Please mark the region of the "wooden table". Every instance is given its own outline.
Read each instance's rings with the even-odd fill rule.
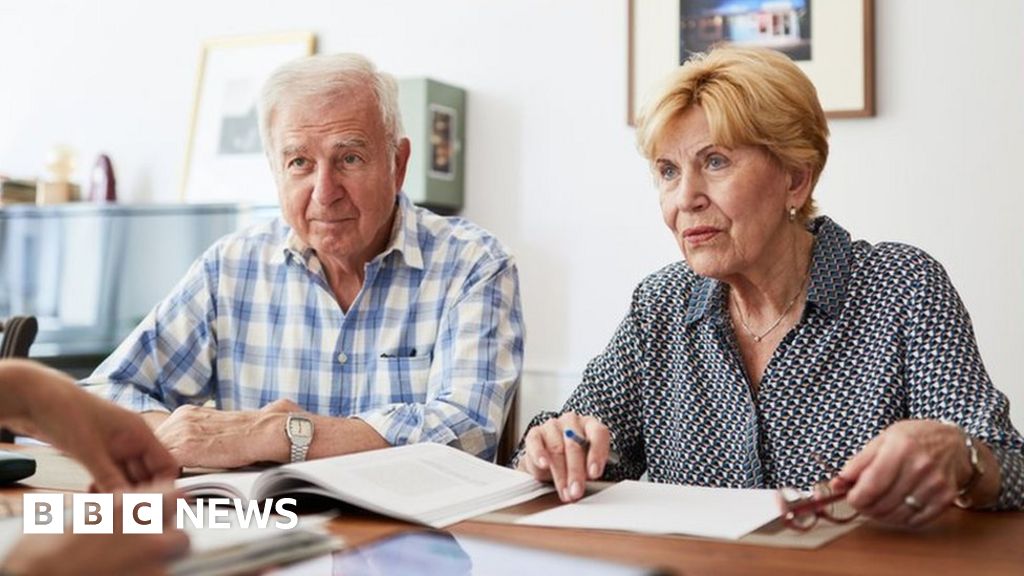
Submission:
[[[684,575],[781,574],[861,575],[866,574],[891,575],[926,574],[930,576],[955,575],[1024,575],[1024,513],[977,513],[952,509],[926,528],[914,530],[892,529],[868,523],[818,549],[800,550],[677,537],[656,537],[622,533],[523,526],[474,521],[466,521],[449,528],[453,534],[479,537],[629,563],[664,568]],[[0,445],[0,449],[28,451],[38,458],[39,472],[20,486],[0,489],[0,500],[20,508],[21,493],[35,489],[80,490],[87,485],[87,477],[78,465],[47,448]],[[330,523],[331,531],[344,537],[350,546],[357,546],[392,534],[422,529],[416,526],[370,515],[347,515]]]

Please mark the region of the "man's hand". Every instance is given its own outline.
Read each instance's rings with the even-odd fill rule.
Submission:
[[[28,361],[5,361],[1,379],[5,392],[11,392],[11,403],[0,398],[0,404],[7,404],[11,413],[5,415],[16,429],[47,441],[84,464],[93,476],[94,488],[102,491],[155,480],[174,478],[178,473],[178,465],[168,451],[160,444],[140,417],[82,390],[65,374]]]
[[[156,435],[181,465],[186,467],[237,468],[263,461],[284,462],[288,460],[289,446],[285,432],[286,413],[272,411],[265,408],[260,411],[228,411],[187,405],[177,408],[155,431]]]

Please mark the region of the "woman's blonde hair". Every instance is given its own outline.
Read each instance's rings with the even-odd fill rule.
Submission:
[[[713,141],[724,147],[760,146],[787,170],[810,168],[812,192],[824,167],[828,154],[828,127],[814,86],[804,73],[785,55],[771,49],[719,46],[704,54],[697,54],[668,76],[653,93],[637,117],[636,136],[639,149],[648,160],[654,162],[655,148],[669,124],[690,106],[699,105],[704,111]],[[810,197],[798,213],[802,221],[812,217],[817,209]]]

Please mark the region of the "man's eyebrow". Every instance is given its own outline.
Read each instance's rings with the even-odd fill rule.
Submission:
[[[281,152],[281,157],[287,157],[301,153],[306,152],[306,147],[303,145],[288,145],[283,148]]]
[[[332,144],[332,149],[336,150],[346,148],[364,148],[368,147],[368,142],[362,138],[356,137],[354,138],[344,138],[339,140]]]

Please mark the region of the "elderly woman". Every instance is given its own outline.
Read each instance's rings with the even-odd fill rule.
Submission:
[[[1021,509],[1024,504],[1024,440],[1009,422],[1007,398],[994,388],[983,366],[967,312],[941,265],[921,250],[901,244],[853,241],[845,228],[815,212],[812,192],[828,157],[828,128],[813,85],[789,59],[775,51],[724,47],[694,58],[672,74],[637,118],[638,148],[651,163],[665,221],[686,259],[651,274],[635,290],[630,309],[604,352],[592,361],[561,412],[536,416],[513,462],[515,466],[555,485],[563,502],[581,498],[586,479],[638,479],[645,471],[654,482],[745,488],[809,485],[840,473],[833,483],[848,486],[847,501],[860,512],[883,522],[914,525],[933,519],[954,502],[965,508]],[[589,440],[589,450],[565,437],[569,429]],[[611,448],[622,457],[616,464],[608,458]]]

